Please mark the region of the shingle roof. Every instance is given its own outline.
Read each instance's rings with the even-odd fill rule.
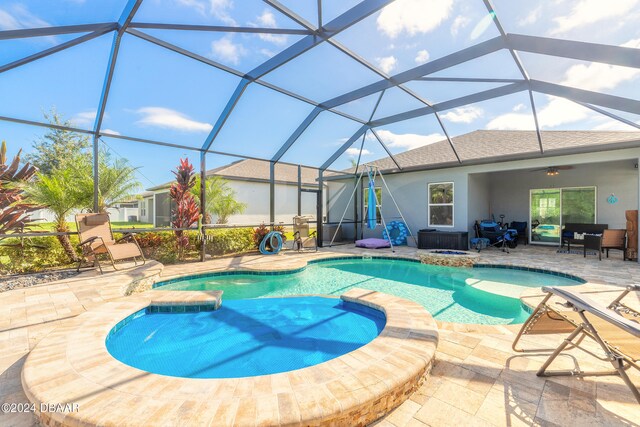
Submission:
[[[395,155],[396,159],[402,168],[417,169],[431,169],[469,164],[489,163],[493,162],[541,157],[536,131],[478,130],[452,138],[453,144],[463,163],[459,164],[452,149],[447,140],[441,141]],[[601,151],[613,148],[640,146],[640,132],[608,131],[541,131],[545,155]],[[383,170],[397,169],[392,159],[388,157],[368,163],[379,166]],[[344,171],[353,173],[353,169]]]
[[[216,168],[207,171],[207,176],[219,176],[229,180],[238,180],[260,182],[269,182],[270,178],[270,163],[266,161],[255,160],[251,159],[247,159],[238,161]],[[298,180],[298,167],[295,165],[276,163],[275,168],[275,182],[281,184],[297,184]],[[301,176],[303,185],[310,185],[317,186],[318,170],[313,168],[306,167],[302,167]],[[163,189],[169,187],[171,182],[148,189],[151,191]]]

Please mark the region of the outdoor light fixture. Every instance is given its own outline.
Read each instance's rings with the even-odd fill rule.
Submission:
[[[546,173],[549,176],[555,176],[559,174],[559,172],[557,168],[555,167],[548,167]]]

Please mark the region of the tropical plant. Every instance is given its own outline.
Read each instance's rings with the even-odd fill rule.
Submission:
[[[172,226],[179,229],[184,228],[189,228],[199,221],[199,208],[191,192],[196,182],[193,165],[186,159],[180,159],[180,164],[173,173],[176,177],[176,181],[171,185],[169,193],[171,198],[175,203],[175,208],[172,212]],[[188,236],[183,233],[183,230],[175,230],[176,239],[176,243],[179,250],[179,258],[182,259],[184,250],[189,246],[189,241]]]
[[[213,176],[206,179],[205,183],[205,195],[206,203],[205,210],[206,214],[205,223],[211,223],[211,214],[217,217],[216,224],[227,224],[230,216],[243,213],[246,209],[247,205],[236,200],[236,192],[228,186],[228,181],[218,176]],[[197,176],[195,186],[191,189],[192,194],[200,204],[200,185],[201,179]]]
[[[283,243],[286,243],[287,240],[285,232],[284,226],[280,225],[276,225],[271,228],[267,227],[263,222],[260,226],[254,229],[253,238],[255,247],[258,248],[263,240],[270,231],[276,231],[281,233]]]
[[[108,150],[100,150],[98,166],[98,212],[104,212],[118,203],[130,200],[133,198],[140,188],[140,183],[135,175],[138,168],[131,166],[127,159],[119,158],[113,158],[111,154]],[[90,156],[82,156],[78,161],[78,165],[74,179],[82,195],[82,205],[86,208],[93,208],[94,187],[93,170],[92,160]]]
[[[28,163],[21,166],[21,150],[16,154],[10,164],[7,164],[7,151],[6,142],[2,141],[0,148],[0,234],[5,234],[18,231],[22,231],[29,219],[29,214],[35,207],[23,201],[23,192],[20,186],[21,183],[29,182],[37,172],[36,168]]]
[[[33,143],[34,152],[25,156],[25,159],[37,167],[42,174],[47,175],[51,174],[54,170],[62,168],[66,165],[74,165],[79,156],[88,155],[86,150],[90,145],[90,141],[87,136],[78,134],[57,128],[49,128],[46,134],[40,139]],[[44,114],[45,118],[51,124],[55,126],[63,126],[70,127],[72,124],[54,109],[49,112]]]
[[[32,204],[45,207],[53,213],[55,218],[54,221],[56,232],[63,233],[70,232],[65,218],[72,210],[80,207],[82,203],[82,194],[74,184],[73,178],[74,170],[70,167],[64,167],[66,168],[54,169],[48,176],[38,172],[35,179],[23,186],[25,201]],[[68,235],[62,234],[57,236],[57,238],[67,255],[72,262],[78,262],[78,256],[71,243]]]

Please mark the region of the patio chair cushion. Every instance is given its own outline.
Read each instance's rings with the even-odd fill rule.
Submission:
[[[384,248],[390,248],[390,243],[388,240],[376,238],[366,238],[368,239],[356,240],[356,247],[360,247],[373,249]]]
[[[106,215],[96,215],[86,216],[84,219],[85,224],[88,226],[95,226],[102,225],[108,222],[109,220],[108,215],[104,214]]]
[[[114,260],[118,260],[142,256],[138,247],[135,243],[118,243],[120,244],[108,245],[106,246],[107,250],[110,254]]]

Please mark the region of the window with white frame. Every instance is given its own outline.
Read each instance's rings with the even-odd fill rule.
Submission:
[[[454,226],[454,182],[443,182],[441,183],[428,183],[428,226],[450,227]]]

